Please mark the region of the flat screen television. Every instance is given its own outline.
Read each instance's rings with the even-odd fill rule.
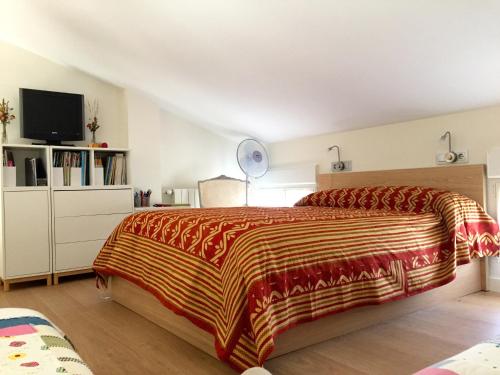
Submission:
[[[84,140],[84,96],[79,94],[64,93],[22,88],[20,90],[20,111],[21,137],[26,138],[46,141],[49,144],[59,144],[63,141],[77,141]]]

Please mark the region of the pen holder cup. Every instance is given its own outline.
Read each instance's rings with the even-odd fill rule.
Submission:
[[[142,199],[141,206],[144,207],[150,207],[150,196],[146,196],[142,197]]]
[[[140,207],[142,206],[141,197],[139,194],[135,194],[137,195],[134,195],[134,207]]]

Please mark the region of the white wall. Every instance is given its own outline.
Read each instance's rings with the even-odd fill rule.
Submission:
[[[161,151],[164,164],[162,171],[162,185],[167,188],[174,187],[196,187],[199,180],[215,177],[222,174],[237,178],[244,178],[243,174],[239,168],[236,159],[236,153],[238,142],[212,132],[202,127],[195,125],[168,112],[162,110],[161,117],[161,140],[162,144]]]
[[[75,69],[55,63],[23,49],[4,43],[0,41],[0,97],[10,101],[17,119],[11,122],[8,126],[9,143],[29,143],[33,141],[20,138],[19,111],[19,88],[28,88],[84,94],[86,99],[95,99],[99,101],[100,111],[99,120],[102,127],[96,132],[98,142],[106,141],[112,147],[128,147],[127,126],[127,117],[124,94],[121,88],[105,82]],[[88,130],[86,129],[86,141],[72,143],[83,145],[89,144],[91,138]]]
[[[140,92],[133,90],[126,90],[126,99],[128,110],[129,140],[129,146],[131,150],[131,169],[133,185],[137,188],[144,190],[151,188],[153,192],[151,200],[154,203],[162,201],[161,188],[185,188],[196,187],[198,180],[215,177],[221,174],[240,178],[243,176],[237,164],[235,155],[238,143],[194,124],[162,109],[155,100]]]
[[[126,90],[125,93],[127,108],[128,120],[128,142],[130,150],[130,166],[131,180],[134,187],[145,191],[152,189],[151,203],[161,202],[161,194],[162,172],[163,164],[161,154],[162,143],[161,138],[161,133],[160,110],[157,104],[152,100],[142,93],[134,90]]]
[[[353,171],[361,171],[406,168],[428,167],[435,166],[435,153],[447,150],[447,143],[439,140],[440,136],[448,129],[452,134],[452,146],[455,151],[468,150],[470,164],[485,164],[488,150],[500,146],[500,105],[475,110],[430,118],[369,128],[345,132],[333,133],[270,144],[271,163],[273,167],[296,163],[313,162],[319,164],[321,174],[329,171],[331,162],[337,159],[336,151],[328,152],[327,147],[337,144],[341,147],[341,159],[352,161]],[[488,196],[488,210],[492,215],[496,215],[496,210],[494,185],[490,180]]]
[[[353,131],[333,133],[270,144],[271,162],[273,166],[302,162],[315,162],[319,164],[321,173],[329,172],[330,162],[336,161],[336,152],[326,152],[329,146],[336,144],[341,147],[341,157],[345,160],[353,160],[353,171],[361,171],[435,166],[435,152],[447,149],[447,142],[439,142],[439,137],[447,130],[452,131],[453,149],[458,150],[469,150],[470,163],[486,163],[486,151],[493,147],[500,146],[500,105],[471,111],[419,120],[393,124]]]

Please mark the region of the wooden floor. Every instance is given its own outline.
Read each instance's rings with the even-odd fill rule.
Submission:
[[[115,303],[103,300],[95,288],[93,279],[64,280],[59,286],[13,286],[11,293],[0,292],[0,307],[26,307],[38,310],[45,314],[65,331],[96,375],[125,374],[215,374],[236,374],[228,367],[130,311]],[[266,367],[275,375],[312,374],[385,374],[408,374],[460,351],[484,339],[500,334],[500,295],[492,293],[480,293],[411,314],[391,322],[366,329],[271,360]]]

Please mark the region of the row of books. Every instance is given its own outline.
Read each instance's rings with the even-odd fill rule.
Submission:
[[[118,153],[113,155],[107,156],[102,156],[96,155],[95,160],[96,174],[99,168],[103,168],[104,175],[103,180],[104,185],[126,185],[127,181],[126,164],[126,158],[124,154]]]
[[[70,186],[75,184],[75,177],[79,180],[79,185],[89,185],[88,160],[89,155],[88,152],[82,151],[75,152],[71,151],[55,151],[53,155],[53,168],[62,168],[58,171],[54,170],[54,174],[55,180],[60,181],[56,185]],[[126,156],[121,153],[107,156],[101,155],[95,155],[96,179],[96,185],[127,185],[127,179]],[[25,182],[26,186],[47,186],[47,177],[42,158],[25,158]],[[12,151],[7,150],[3,150],[3,166],[8,167],[14,167],[15,163]],[[79,175],[78,179],[76,175],[72,176],[75,172]],[[73,169],[78,167],[78,170]]]
[[[3,152],[3,166],[6,167],[14,167],[15,165],[15,163],[12,151],[11,151],[4,149]]]
[[[89,184],[89,180],[87,171],[88,167],[88,153],[84,151],[75,152],[67,151],[56,151],[53,155],[53,167],[58,168],[63,168],[63,182],[64,186],[71,186],[72,177],[71,179],[72,168],[80,168],[79,175],[80,173],[80,184],[84,186]]]
[[[78,152],[64,151],[58,151],[53,153],[53,167],[81,167],[86,164],[87,152],[83,151]]]

